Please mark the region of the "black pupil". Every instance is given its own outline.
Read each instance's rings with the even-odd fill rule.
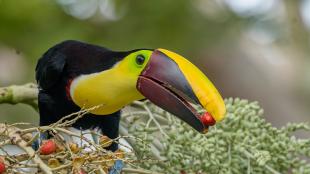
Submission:
[[[145,59],[146,58],[142,55],[138,55],[136,58],[136,62],[138,65],[142,65],[144,63]]]

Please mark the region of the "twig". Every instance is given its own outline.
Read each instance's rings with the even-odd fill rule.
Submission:
[[[65,164],[58,167],[52,169],[52,171],[56,171],[60,170],[65,169],[72,166],[72,162],[69,162]]]
[[[146,105],[143,105],[143,107],[149,114],[149,116],[153,121],[159,129],[161,133],[167,137],[168,137],[168,136],[163,130],[160,125],[154,117],[153,114],[150,110]]]
[[[242,148],[242,150],[240,150],[241,152],[245,154],[248,158],[256,160],[255,159],[254,155],[252,155],[249,151],[245,150],[247,149]],[[266,164],[263,166],[273,174],[282,174],[271,167],[267,164]]]
[[[27,142],[24,141],[21,137],[16,130],[16,128],[9,127],[9,128],[4,124],[0,124],[0,134],[7,132],[6,136],[10,137],[12,144],[14,144],[18,146],[26,152],[31,158],[31,156],[35,157],[31,160],[33,160],[35,164],[38,164],[39,168],[44,172],[47,174],[52,174],[52,172],[50,169],[41,159],[35,152],[31,147],[27,146]]]
[[[162,174],[164,173],[159,173],[146,170],[138,169],[127,168],[123,168],[122,171],[122,173],[132,173],[147,174]]]

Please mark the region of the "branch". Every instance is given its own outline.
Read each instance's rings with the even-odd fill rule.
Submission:
[[[22,103],[27,104],[34,108],[36,110],[38,110],[37,102],[38,90],[36,85],[32,83],[30,83],[23,85],[19,86],[15,85],[0,88],[0,104],[5,103],[11,104],[15,104]]]
[[[56,171],[62,171],[69,172],[73,170],[98,171],[106,171],[113,166],[116,160],[120,160],[129,165],[134,162],[138,162],[140,161],[129,156],[132,156],[131,152],[125,152],[121,150],[117,150],[116,152],[111,152],[104,149],[106,141],[116,141],[120,138],[132,138],[137,140],[139,139],[129,136],[123,137],[113,140],[107,139],[97,144],[84,137],[84,134],[79,134],[66,129],[63,127],[58,127],[62,124],[58,124],[54,126],[44,126],[38,127],[20,128],[7,124],[0,123],[0,137],[4,138],[3,142],[0,146],[11,145],[15,145],[26,152],[23,154],[11,155],[0,147],[4,153],[4,157],[11,163],[6,164],[9,168],[8,172],[15,172],[15,170],[31,168],[38,169],[44,173],[51,174]],[[52,142],[55,142],[57,147],[55,151],[51,154],[46,155],[40,154],[31,147],[31,143],[29,143],[24,139],[29,139],[28,134],[30,133],[37,138],[36,135],[40,132],[49,131],[47,130],[54,131],[56,135],[64,135],[72,137],[76,137],[80,138],[88,143],[88,145],[78,146],[77,144],[70,141],[60,140],[55,136]],[[147,174],[152,172],[140,168],[136,169],[128,169],[127,167],[128,172],[143,173]],[[33,164],[29,164],[28,161],[33,161]],[[94,149],[91,151],[85,149],[87,149]],[[103,135],[99,135],[97,136],[104,137]],[[19,125],[18,123],[13,125]],[[26,125],[25,123],[20,125]],[[76,146],[72,146],[74,143]]]
[[[31,146],[28,146],[28,143],[22,139],[19,133],[20,130],[18,128],[10,126],[5,125],[0,123],[0,135],[4,135],[8,136],[12,143],[13,144],[18,146],[22,149],[27,153],[29,157],[33,157],[32,159],[36,165],[37,163],[39,167],[44,173],[48,174],[52,174],[52,172],[50,169],[41,159],[35,152]]]

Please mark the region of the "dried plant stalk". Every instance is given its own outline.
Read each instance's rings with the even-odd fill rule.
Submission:
[[[292,134],[298,130],[310,131],[310,123],[290,123],[279,129],[275,128],[263,118],[263,111],[257,102],[249,102],[245,100],[229,98],[225,100],[228,113],[224,121],[211,128],[206,135],[198,133],[175,117],[146,101],[137,101],[123,110],[120,126],[120,137],[112,141],[119,142],[120,138],[126,139],[129,145],[125,145],[128,149],[132,149],[132,153],[119,152],[115,153],[105,151],[101,146],[88,140],[84,135],[66,129],[88,110],[83,110],[70,116],[69,120],[61,120],[53,125],[40,127],[29,126],[23,129],[14,128],[13,126],[28,125],[24,123],[16,123],[11,125],[1,124],[6,131],[9,127],[12,131],[9,135],[5,130],[0,135],[0,148],[13,142],[10,136],[17,134],[24,142],[28,142],[25,146],[30,147],[31,142],[38,137],[33,136],[29,137],[29,133],[41,133],[45,131],[50,131],[54,132],[56,140],[63,146],[63,150],[51,155],[43,156],[43,155],[28,153],[16,155],[6,155],[5,159],[17,169],[21,167],[28,168],[39,168],[41,172],[47,169],[37,161],[32,164],[22,164],[21,161],[33,160],[36,155],[52,171],[57,173],[72,171],[73,166],[78,166],[89,172],[105,173],[115,160],[123,160],[127,166],[122,172],[127,173],[151,173],[155,171],[163,173],[217,173],[221,174],[230,173],[246,173],[269,174],[290,173],[297,174],[310,173],[310,164],[306,162],[310,157],[310,139],[298,139]],[[37,109],[36,103],[37,91],[34,85],[27,84],[22,86],[12,86],[0,89],[0,103],[26,103]],[[82,140],[89,142],[87,146],[80,147],[75,150],[71,149],[69,142],[63,141],[62,134],[74,137],[78,137]],[[94,152],[86,152],[89,147],[94,148]],[[16,88],[23,91],[16,92]]]

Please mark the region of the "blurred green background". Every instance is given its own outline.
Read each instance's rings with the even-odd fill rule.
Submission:
[[[17,0],[0,0],[0,86],[5,86],[13,84],[23,84],[27,82],[34,82],[34,70],[37,59],[50,47],[59,42],[69,39],[79,40],[107,47],[116,50],[129,50],[137,48],[164,48],[175,51],[186,57],[202,69],[218,88],[224,97],[237,97],[259,101],[265,111],[266,119],[276,126],[280,126],[290,122],[310,121],[310,49],[309,45],[310,27],[310,0],[183,0],[173,1],[161,0],[153,1],[119,0],[32,0],[25,1]],[[20,121],[37,123],[38,115],[30,107],[23,105],[14,106],[10,105],[0,105],[0,122],[13,122]]]

